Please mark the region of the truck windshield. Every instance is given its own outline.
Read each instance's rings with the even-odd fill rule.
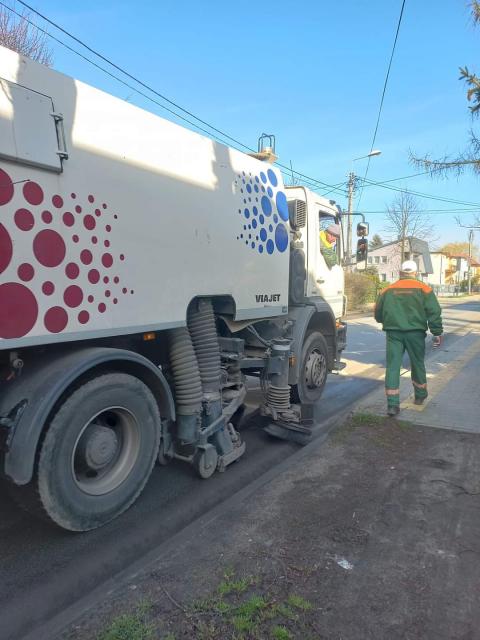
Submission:
[[[333,225],[338,226],[338,219],[334,216],[321,211],[319,213],[319,230],[321,238],[327,241],[328,244],[332,246],[333,251],[339,255],[340,255],[340,251],[341,243],[339,238],[336,238],[328,233],[328,229]]]

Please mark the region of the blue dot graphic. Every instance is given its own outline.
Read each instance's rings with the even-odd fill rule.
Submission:
[[[254,218],[252,221],[252,227],[254,230],[257,226],[257,222]]]
[[[242,188],[241,191],[242,194],[244,192]]]
[[[250,184],[247,184],[246,188],[249,194],[250,193],[252,192],[252,188]]]
[[[247,202],[247,200],[245,199],[243,199],[244,204],[248,203]]]
[[[247,240],[246,239],[245,244],[248,245],[249,241]]]
[[[267,178],[264,172],[261,172],[260,175],[260,177],[263,183],[265,184],[267,182]]]
[[[272,254],[274,251],[274,242],[270,239],[269,239],[266,244],[266,249],[268,254]]]
[[[248,236],[250,240],[252,236],[251,235],[250,233]]]
[[[278,222],[278,218],[277,214],[274,214],[273,219],[274,223],[277,224]]]
[[[253,206],[253,213],[256,217],[258,213],[258,210],[256,206]]]
[[[263,227],[260,231],[260,238],[263,242],[264,241],[267,239],[267,233],[265,229]]]
[[[259,220],[260,224],[264,224],[265,219],[263,215],[261,214],[260,213]]]
[[[288,206],[286,197],[284,192],[279,191],[276,196],[276,204],[278,212],[282,220],[286,221],[289,219]]]
[[[267,190],[268,196],[272,198],[273,196],[273,191],[270,186],[269,188],[268,186]]]
[[[248,208],[245,208],[244,212],[244,216],[248,219],[250,217],[250,213]]]
[[[285,251],[288,245],[288,233],[286,228],[281,222],[277,227],[275,233],[275,243],[278,251],[283,252]]]
[[[262,186],[261,189],[264,194],[265,192],[266,191],[264,186]]]
[[[259,180],[258,176],[255,176],[255,180],[258,184]]]
[[[271,169],[269,169],[267,173],[268,173],[268,177],[270,181],[271,184],[275,187],[277,186],[278,182],[277,177],[273,170]]]
[[[272,232],[273,230],[273,226],[271,223],[269,226],[269,231]]]
[[[249,231],[251,229],[251,225],[249,223],[248,227]]]
[[[255,242],[252,241],[251,244],[252,249],[256,248],[255,247]]]
[[[270,216],[272,212],[272,204],[270,200],[265,196],[263,196],[261,200],[261,205],[263,212],[266,216]]]
[[[239,213],[241,214],[241,209],[239,209],[238,212]]]
[[[263,253],[263,245],[259,245],[258,248],[259,253]]]
[[[240,234],[240,238],[244,239],[243,238],[243,234],[244,233]]]
[[[259,193],[257,192],[259,192],[259,188],[258,185],[254,185],[254,188],[255,192]]]
[[[247,229],[247,225],[243,225],[243,229],[246,230]]]

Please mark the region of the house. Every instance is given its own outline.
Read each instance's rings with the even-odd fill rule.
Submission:
[[[376,267],[381,281],[386,282],[391,282],[396,281],[399,277],[402,260],[402,241],[398,240],[383,245],[375,249],[371,249],[368,253],[367,264],[368,267]],[[407,237],[404,241],[404,255],[403,260],[414,260],[417,264],[419,271],[419,275],[424,279],[434,272],[428,243],[415,237]],[[365,270],[365,262],[357,264],[357,271]]]
[[[431,254],[433,269],[433,273],[428,275],[426,280],[429,284],[441,286],[446,285],[457,285],[468,279],[468,266],[470,261],[471,276],[473,279],[476,275],[480,275],[480,263],[473,258],[469,258],[469,256],[461,253],[453,255],[438,251],[433,251]]]

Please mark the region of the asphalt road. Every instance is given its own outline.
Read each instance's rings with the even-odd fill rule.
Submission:
[[[174,534],[296,451],[297,445],[271,439],[264,434],[254,422],[242,433],[247,445],[247,453],[223,474],[217,474],[207,481],[200,480],[187,464],[173,462],[169,467],[157,467],[141,498],[126,514],[99,530],[84,534],[71,534],[34,519],[21,511],[4,494],[0,493],[0,640],[16,640],[83,596]],[[326,419],[340,412],[381,384],[384,356],[384,336],[370,318],[359,318],[349,322],[348,341],[350,346],[345,355],[348,365],[342,375],[330,377],[317,412],[317,418]],[[463,333],[470,322],[478,322],[479,301],[458,301],[446,303],[444,314],[447,331]]]

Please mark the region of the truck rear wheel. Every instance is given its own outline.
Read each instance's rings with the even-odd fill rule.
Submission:
[[[327,344],[322,334],[315,331],[307,335],[303,345],[299,370],[298,384],[291,387],[291,394],[292,402],[303,404],[316,402],[321,398],[328,374],[328,351]]]
[[[99,527],[125,511],[138,497],[150,476],[158,451],[160,432],[160,417],[156,401],[148,387],[136,377],[122,373],[110,373],[95,378],[74,391],[60,407],[50,423],[40,451],[35,485],[42,507],[47,516],[62,528],[73,531],[85,531]]]

